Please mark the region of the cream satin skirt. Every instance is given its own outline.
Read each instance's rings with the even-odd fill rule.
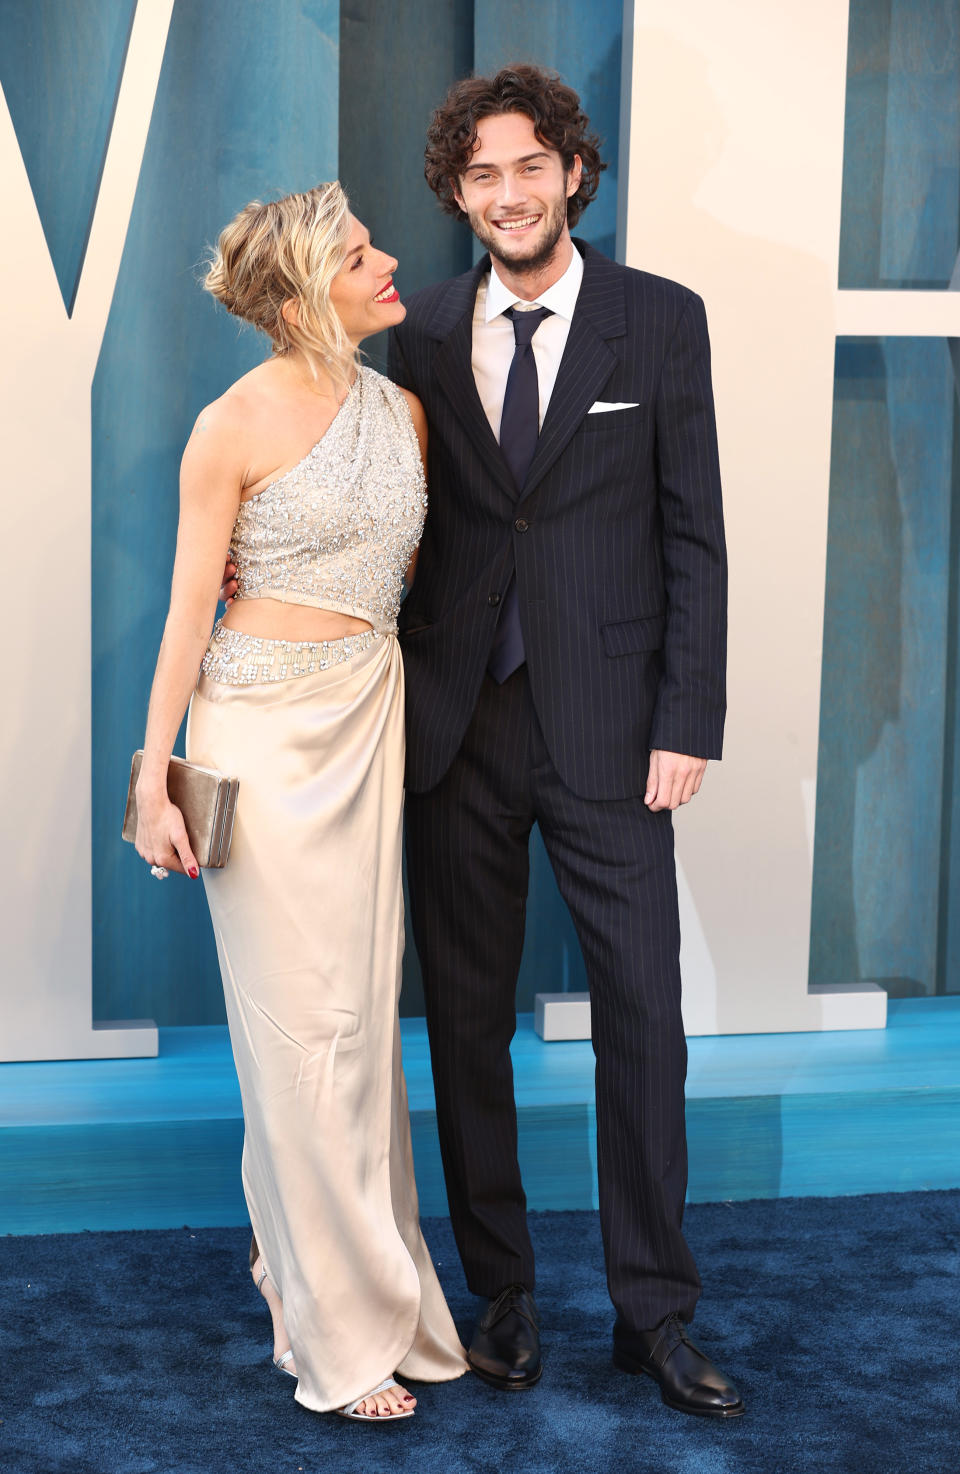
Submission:
[[[270,1278],[280,1293],[298,1374],[297,1401],[316,1411],[329,1411],[362,1396],[392,1374],[426,1382],[458,1378],[468,1367],[420,1230],[397,1011],[403,938],[401,837],[404,748],[402,665],[396,638],[386,634],[344,663],[271,683],[230,685],[201,674],[189,713],[187,757],[240,778],[233,848],[225,870],[202,872],[216,937],[244,1116],[243,1183],[251,1221]]]

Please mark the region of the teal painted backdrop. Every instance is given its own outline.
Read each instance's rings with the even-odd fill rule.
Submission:
[[[516,9],[504,0],[413,0],[398,8],[380,0],[287,0],[268,8],[256,0],[176,0],[147,149],[93,396],[93,590],[95,1013],[98,1018],[152,1016],[164,1025],[218,1022],[223,1016],[219,979],[200,887],[157,887],[117,837],[126,762],[141,738],[149,683],[165,610],[175,530],[179,452],[198,409],[261,356],[263,346],[205,300],[197,283],[204,247],[241,204],[340,174],[377,239],[398,256],[404,292],[467,267],[474,253],[468,232],[440,215],[422,179],[422,137],[429,111],[454,76],[528,58],[554,66],[580,91],[612,164],[580,229],[595,244],[611,252],[615,233],[622,7],[608,0],[587,9],[563,0]],[[896,992],[960,989],[960,820],[957,800],[959,557],[956,344],[926,340],[870,340],[838,344],[811,956],[815,982],[879,976]],[[852,0],[840,284],[852,287],[945,287],[954,275],[960,234],[960,0]],[[65,302],[74,300],[135,0],[6,0],[0,8],[0,72]],[[527,1008],[536,990],[583,986],[582,961],[541,845],[534,835],[528,936],[519,993]],[[404,1009],[421,1008],[413,950],[406,963]]]
[[[954,272],[960,240],[960,3],[956,0],[851,0],[850,13],[839,286],[852,289],[931,289],[947,287]]]
[[[956,968],[947,968],[940,928],[952,909],[943,905],[943,873],[951,855],[952,796],[945,781],[956,679],[955,617],[957,475],[954,450],[956,385],[948,344],[936,338],[840,339],[836,365],[813,904],[811,976],[818,983],[874,978],[901,995],[960,989]]]
[[[128,754],[140,744],[152,670],[165,614],[177,518],[177,475],[180,452],[199,408],[263,355],[264,346],[205,299],[197,284],[205,245],[249,198],[270,196],[340,175],[360,217],[400,260],[399,285],[407,293],[471,264],[470,232],[440,214],[422,178],[422,140],[430,110],[456,75],[531,58],[559,69],[580,90],[612,164],[582,229],[591,242],[614,249],[622,12],[619,0],[600,0],[588,17],[566,0],[531,6],[521,17],[504,5],[476,6],[457,0],[390,7],[381,0],[287,0],[269,10],[255,0],[176,0],[146,154],[93,394],[94,902],[94,1010],[99,1019],[148,1016],[166,1025],[220,1022],[224,1015],[217,964],[200,886],[158,887],[117,835]],[[533,841],[529,934],[519,991],[521,1006],[530,1008],[535,990],[584,985],[579,949],[539,839]],[[418,964],[411,945],[406,955],[403,1012],[422,1012]],[[65,11],[51,7],[48,25],[65,25]],[[370,356],[377,363],[383,346],[373,342]]]
[[[468,268],[474,258],[474,242],[467,226],[441,213],[423,179],[423,141],[430,113],[454,78],[474,72],[488,74],[517,61],[535,61],[559,71],[578,90],[610,164],[577,232],[603,251],[613,256],[616,232],[622,14],[621,0],[598,0],[589,13],[573,0],[551,0],[521,9],[500,0],[475,5],[473,0],[412,0],[400,7],[383,0],[354,0],[341,14],[340,95],[340,174],[356,211],[379,243],[399,258],[398,284],[403,295]],[[579,945],[537,831],[533,831],[527,937],[517,991],[520,1009],[532,1009],[535,993],[587,987]],[[411,942],[405,958],[402,1013],[423,1012],[419,965]],[[364,346],[376,367],[385,366],[385,342],[372,340]]]
[[[65,306],[72,311],[112,122],[136,0],[4,0],[0,8],[0,80],[12,118]]]
[[[97,1018],[151,1017],[160,1022],[220,1023],[224,1014],[217,962],[202,887],[182,880],[159,887],[130,847],[117,842],[126,772],[133,749],[141,745],[150,682],[166,611],[178,513],[179,458],[198,410],[265,355],[262,341],[212,304],[198,286],[205,246],[245,203],[337,176],[339,7],[335,0],[303,0],[270,7],[269,24],[259,0],[176,0],[134,208],[93,391],[93,707],[94,1011]]]
[[[960,993],[960,797],[957,756],[958,567],[960,563],[960,464],[957,415],[958,345],[941,338],[839,340],[836,361],[811,942],[811,981],[822,983],[874,978],[895,994]],[[960,0],[851,0],[839,285],[851,289],[945,289],[954,281],[960,237]]]

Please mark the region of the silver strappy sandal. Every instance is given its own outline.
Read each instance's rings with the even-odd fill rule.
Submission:
[[[273,1361],[274,1368],[297,1379],[297,1373],[287,1365],[294,1356],[293,1348],[290,1348]],[[261,1262],[261,1271],[256,1283],[256,1290],[262,1293],[261,1289],[264,1279],[268,1278],[267,1267]]]
[[[367,1399],[398,1385],[392,1376],[363,1396],[348,1404],[343,1408],[335,1410],[339,1416],[353,1420],[381,1423],[409,1418],[414,1415],[414,1409],[405,1411],[381,1414],[357,1412],[357,1408]]]

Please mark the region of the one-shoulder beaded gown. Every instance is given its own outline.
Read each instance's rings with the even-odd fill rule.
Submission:
[[[243,1184],[254,1233],[270,1277],[280,1293],[298,1374],[297,1401],[316,1411],[332,1410],[362,1396],[391,1375],[429,1382],[456,1378],[466,1370],[465,1358],[419,1227],[398,1019],[402,947],[401,833],[404,754],[403,673],[395,630],[404,571],[421,532],[426,500],[416,434],[401,392],[370,368],[362,368],[325,436],[296,467],[241,506],[233,536],[240,598],[267,597],[346,613],[369,622],[369,632],[316,645],[257,638],[216,626],[188,713],[187,756],[240,778],[232,853],[224,870],[203,872],[217,943],[244,1116]]]

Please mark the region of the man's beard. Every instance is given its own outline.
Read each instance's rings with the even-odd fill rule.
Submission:
[[[564,197],[551,207],[549,214],[545,218],[545,232],[540,243],[532,251],[531,255],[519,257],[505,253],[502,234],[491,232],[481,215],[468,215],[468,221],[476,237],[489,252],[492,258],[501,263],[517,276],[538,272],[550,259],[564,230],[567,216],[567,201]]]

